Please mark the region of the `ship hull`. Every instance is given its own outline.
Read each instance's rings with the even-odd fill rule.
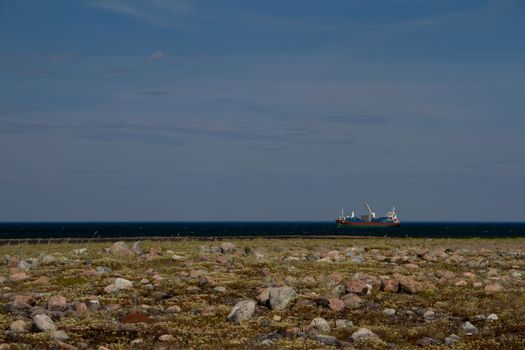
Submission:
[[[335,220],[338,227],[364,228],[381,228],[394,227],[398,227],[402,224],[399,222],[352,222],[340,220]]]

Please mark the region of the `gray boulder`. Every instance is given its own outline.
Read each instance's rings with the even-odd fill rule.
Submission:
[[[352,340],[355,342],[366,339],[371,338],[378,338],[378,336],[367,328],[359,328],[358,330],[354,332],[351,336]]]
[[[461,326],[462,331],[467,335],[475,335],[478,333],[478,329],[471,323],[469,321],[465,321]]]
[[[220,245],[220,249],[223,254],[229,253],[234,251],[235,247],[236,246],[232,243],[228,242],[225,242]]]
[[[134,243],[132,247],[132,251],[137,254],[141,255],[143,252],[140,245],[141,243],[141,241],[138,241]]]
[[[33,316],[33,321],[36,328],[40,331],[45,332],[49,332],[54,331],[56,330],[56,326],[52,320],[48,315],[44,314],[37,314]]]
[[[129,289],[133,287],[133,283],[130,281],[126,279],[122,278],[116,278],[114,284],[115,287],[119,290]]]
[[[248,300],[243,300],[238,302],[232,309],[227,317],[230,322],[237,323],[251,319],[255,310],[256,302],[250,299]]]
[[[351,329],[353,326],[353,322],[349,320],[345,319],[338,319],[335,321],[336,327],[336,328],[341,329]]]
[[[311,322],[309,326],[312,329],[322,334],[326,334],[330,332],[331,328],[328,322],[323,318],[317,317],[319,318],[314,318]]]
[[[337,346],[338,344],[338,342],[336,338],[332,336],[324,335],[317,335],[313,338],[316,340],[321,343],[325,345],[332,346]]]
[[[283,287],[270,288],[269,293],[269,298],[268,302],[271,309],[276,310],[281,310],[287,307],[289,304],[297,295],[293,288],[287,286]]]
[[[455,334],[451,334],[451,335],[445,338],[445,344],[449,346],[451,346],[458,341],[459,341],[460,337]]]

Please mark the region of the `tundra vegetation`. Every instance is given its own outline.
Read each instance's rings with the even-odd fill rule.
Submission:
[[[126,242],[91,242],[83,244],[13,244],[0,246],[3,263],[0,268],[0,284],[3,307],[0,316],[0,349],[250,349],[256,348],[303,349],[345,348],[354,349],[412,349],[416,347],[439,349],[525,349],[525,239],[387,239],[267,239],[259,238],[250,240],[194,240]]]

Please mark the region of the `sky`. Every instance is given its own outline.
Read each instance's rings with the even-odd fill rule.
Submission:
[[[216,0],[106,0],[0,1],[0,221],[141,221],[292,220],[333,221],[342,209],[364,212],[363,201],[367,200],[380,215],[396,205],[401,221],[525,221],[525,2],[518,0],[268,0],[264,1]]]

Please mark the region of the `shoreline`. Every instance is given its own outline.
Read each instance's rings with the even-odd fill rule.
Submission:
[[[142,241],[164,242],[175,241],[219,241],[238,240],[251,241],[260,239],[265,240],[306,240],[310,239],[315,240],[346,240],[358,240],[365,239],[390,240],[407,239],[424,241],[425,240],[525,240],[525,237],[503,236],[496,236],[492,237],[478,236],[436,237],[393,236],[353,235],[259,235],[255,236],[245,235],[226,235],[224,236],[123,236],[101,237],[69,237],[57,238],[53,237],[47,238],[6,238],[0,239],[0,246],[26,244],[35,245],[58,244],[84,244],[123,241],[127,242]]]
[[[73,244],[82,243],[112,242],[119,241],[124,241],[128,242],[135,241],[197,241],[215,241],[238,240],[275,239],[282,239],[286,240],[293,239],[313,239],[317,240],[322,239],[365,239],[406,238],[416,238],[414,237],[395,237],[373,236],[358,236],[336,235],[290,235],[268,236],[239,236],[234,236],[124,236],[102,237],[91,238],[89,237],[39,238],[20,238],[0,239],[0,246],[14,244],[44,244],[69,243]]]

